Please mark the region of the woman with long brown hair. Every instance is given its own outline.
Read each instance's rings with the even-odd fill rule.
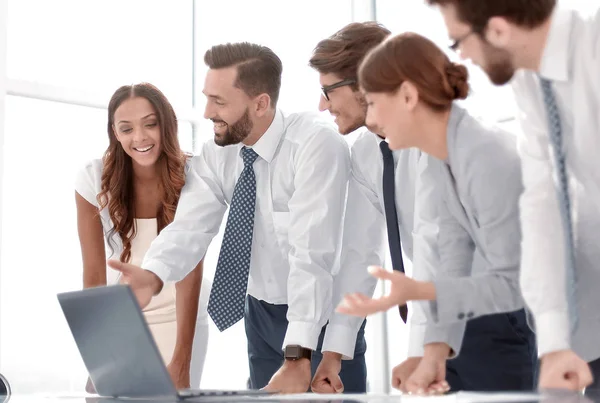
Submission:
[[[520,164],[514,135],[481,123],[455,101],[468,97],[469,89],[467,68],[452,61],[429,39],[414,33],[405,33],[385,40],[365,58],[359,71],[359,80],[368,104],[367,123],[378,128],[393,150],[415,147],[429,155],[438,172],[434,180],[435,196],[425,200],[416,200],[417,204],[435,203],[438,213],[437,267],[432,268],[432,281],[416,281],[396,271],[389,273],[380,268],[372,268],[373,275],[391,281],[391,294],[380,299],[372,299],[358,295],[348,295],[338,308],[341,312],[363,316],[411,301],[429,301],[421,303],[428,314],[428,328],[424,337],[425,353],[418,367],[402,387],[409,391],[444,390],[446,378],[452,390],[533,390],[535,381],[536,356],[534,335],[527,325],[519,283],[520,239],[518,202],[522,189]],[[458,357],[446,363],[446,359],[460,353]]]
[[[135,85],[122,86],[113,94],[108,107],[108,128],[109,145],[102,159],[90,161],[78,175],[76,186],[76,199],[78,219],[78,229],[83,261],[83,288],[119,283],[118,273],[113,270],[107,270],[106,259],[113,256],[124,262],[140,264],[153,239],[174,219],[180,194],[185,182],[186,167],[190,158],[179,147],[177,118],[172,106],[162,92],[151,84],[143,83]],[[143,311],[162,357],[177,388],[198,387],[206,350],[208,327],[206,309],[207,291],[201,292],[205,298],[199,301],[204,263],[200,261],[194,270],[180,282],[167,284]]]

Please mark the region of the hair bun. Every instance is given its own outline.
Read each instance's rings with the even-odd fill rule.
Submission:
[[[446,73],[448,82],[450,86],[454,92],[453,99],[466,99],[469,93],[470,88],[468,82],[468,70],[464,65],[452,62],[446,67]]]

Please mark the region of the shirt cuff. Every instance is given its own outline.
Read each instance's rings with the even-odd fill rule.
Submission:
[[[358,332],[354,329],[346,326],[333,324],[331,323],[327,325],[321,351],[323,352],[327,351],[342,354],[342,360],[351,360],[354,358],[354,354],[357,337]]]
[[[315,323],[295,321],[296,322],[289,322],[286,334],[283,342],[282,349],[290,345],[298,345],[302,347],[310,349],[314,351],[316,350],[320,333],[321,333],[322,327]]]
[[[424,343],[427,326],[426,324],[411,324],[410,327],[409,332],[408,353],[408,357],[422,357],[424,354]]]
[[[466,324],[464,323],[457,323],[449,325],[427,324],[423,344],[442,343],[449,345],[452,350],[451,354],[449,358],[454,358],[459,355],[462,344]]]
[[[556,310],[554,311],[549,311],[533,317],[535,320],[536,334],[538,346],[538,353],[540,357],[548,353],[558,351],[571,349],[570,342],[570,325],[568,313],[565,311]]]
[[[164,284],[170,281],[171,271],[169,267],[163,263],[157,260],[151,260],[142,263],[142,268],[153,273],[160,278],[163,283]]]
[[[467,308],[464,303],[464,293],[461,287],[457,287],[457,279],[449,279],[445,280],[433,280],[436,292],[436,299],[429,302],[430,314],[431,318],[435,323],[448,324],[470,319],[474,313],[470,311],[467,312]]]

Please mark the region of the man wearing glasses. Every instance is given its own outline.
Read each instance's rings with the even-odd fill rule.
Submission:
[[[519,139],[519,150],[522,162],[524,189],[520,202],[522,235],[521,278],[522,294],[534,317],[541,365],[539,387],[544,388],[588,389],[597,393],[600,388],[600,316],[597,309],[600,304],[600,249],[597,236],[600,225],[600,170],[597,153],[600,148],[600,121],[598,117],[600,98],[600,11],[590,18],[585,18],[576,11],[561,8],[555,0],[513,0],[493,1],[471,0],[427,0],[432,4],[440,6],[450,37],[455,39],[454,48],[465,58],[470,58],[485,71],[494,84],[502,85],[510,81],[514,90],[523,134]]]
[[[344,135],[362,130],[351,148],[352,174],[350,178],[344,228],[340,271],[334,280],[334,305],[341,300],[344,294],[357,292],[369,296],[373,296],[376,280],[365,269],[371,265],[384,265],[386,249],[390,253],[393,269],[404,271],[403,254],[412,261],[414,279],[428,281],[436,270],[439,258],[437,252],[437,213],[433,187],[437,174],[428,160],[429,156],[416,149],[408,149],[391,152],[382,133],[378,133],[377,128],[365,128],[367,106],[356,79],[358,67],[366,54],[384,40],[391,32],[376,22],[351,23],[317,45],[309,64],[319,72],[323,92],[319,105],[320,111],[328,110],[334,117],[340,133]],[[522,368],[531,366],[531,354],[514,341],[521,335],[516,334],[514,325],[505,314],[489,315],[469,321],[465,333],[439,327],[430,329],[425,341],[426,315],[427,304],[413,303],[410,308],[411,313],[408,359],[393,369],[392,386],[404,391],[408,382],[425,382],[428,375],[422,372],[409,380],[422,360],[434,360],[443,366],[447,357],[423,357],[423,343],[442,342],[448,344],[458,356],[446,363],[447,380],[452,390],[513,390],[533,387],[533,372],[528,380],[522,379]],[[318,392],[332,392],[331,385],[340,385],[338,373],[341,358],[352,358],[351,349],[354,339],[363,337],[363,319],[336,313],[330,317],[323,344],[323,359],[313,379],[312,388]],[[473,265],[475,271],[482,265],[481,256],[476,254]],[[332,340],[347,340],[347,346],[333,346]],[[406,323],[406,305],[400,308],[401,319]],[[490,371],[491,366],[499,370]]]

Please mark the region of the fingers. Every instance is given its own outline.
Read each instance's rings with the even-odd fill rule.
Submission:
[[[579,381],[578,386],[578,390],[580,390],[592,384],[594,380],[589,365],[586,363],[581,363],[583,364],[579,370],[578,379]]]
[[[425,381],[423,378],[416,378],[412,377],[406,382],[405,389],[409,394],[414,394],[423,395],[429,387],[430,383]]]
[[[436,381],[436,374],[434,369],[424,361],[421,361],[418,368],[416,369],[406,382],[406,388],[407,392],[411,393],[420,394],[425,394],[428,390],[431,385]]]
[[[336,393],[343,393],[344,389],[344,386],[342,382],[340,377],[337,374],[335,377],[331,377],[330,381],[332,386]]]
[[[544,379],[540,379],[540,389],[563,389],[573,391],[579,390],[579,378],[576,372],[569,372],[561,374],[557,372],[551,376],[544,376]]]
[[[312,382],[311,386],[311,390],[315,393],[332,394],[336,393],[336,392],[333,386],[325,379],[316,379]]]
[[[442,394],[447,392],[451,389],[450,388],[449,384],[444,380],[440,381],[437,381],[431,384],[428,389],[430,393],[437,394]]]
[[[396,389],[400,390],[401,380],[400,376],[392,375],[392,387]]]
[[[369,266],[368,269],[369,273],[373,276],[379,279],[389,280],[393,280],[396,277],[397,273],[388,271],[379,266]]]
[[[137,267],[133,265],[116,260],[112,259],[107,261],[108,266],[114,269],[123,273],[124,274],[131,274],[133,270],[135,270]]]
[[[363,316],[363,312],[367,311],[366,306],[367,302],[369,298],[363,295],[355,293],[356,294],[347,294],[339,304],[336,309],[336,311],[342,313],[357,316]]]
[[[355,316],[364,317],[379,312],[385,311],[393,305],[388,297],[384,297],[377,299],[373,299],[357,293],[352,294],[347,294],[335,310],[338,312]]]
[[[271,392],[277,392],[273,386],[272,387],[270,382],[269,384],[268,384],[264,387],[261,389],[260,390]]]

